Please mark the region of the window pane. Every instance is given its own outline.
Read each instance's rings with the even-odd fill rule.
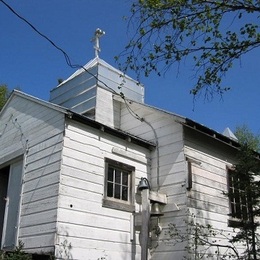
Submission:
[[[115,183],[121,184],[121,171],[117,169],[115,171]]]
[[[231,209],[232,217],[236,217],[233,215],[235,211],[235,205],[232,201],[231,205]]]
[[[114,198],[120,199],[120,185],[116,184],[115,185],[115,193]]]
[[[109,183],[108,181],[107,186],[107,196],[109,197],[113,197],[113,183]]]
[[[245,220],[249,219],[248,218],[248,210],[246,206],[243,206],[242,209],[243,214],[242,218]]]
[[[122,188],[122,200],[128,201],[128,188],[124,186]]]
[[[129,174],[127,172],[123,172],[122,175],[122,184],[126,186],[128,186],[128,178]]]
[[[114,169],[112,167],[108,167],[108,173],[107,177],[108,181],[111,181],[112,182],[114,178],[113,175]]]

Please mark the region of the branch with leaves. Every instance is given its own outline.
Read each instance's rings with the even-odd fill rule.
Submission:
[[[9,90],[8,89],[7,85],[3,84],[1,85],[0,83],[0,112],[2,108],[5,104],[10,94]]]
[[[174,223],[170,223],[166,232],[166,236],[168,236],[170,241],[175,241],[175,244],[181,243],[186,241],[187,245],[186,249],[189,255],[184,259],[201,259],[214,257],[212,258],[216,259],[240,259],[239,251],[236,246],[234,242],[231,241],[232,237],[231,233],[224,230],[220,230],[216,228],[209,224],[204,225],[196,221],[196,216],[193,214],[191,214],[190,219],[187,223],[187,229],[185,230],[178,229]]]
[[[168,71],[174,64],[178,64],[190,57],[190,61],[193,65],[193,74],[196,83],[191,90],[192,95],[197,95],[204,91],[206,96],[211,96],[216,93],[222,94],[230,88],[222,86],[222,79],[232,67],[234,62],[247,53],[260,46],[259,20],[260,2],[255,0],[233,1],[207,1],[195,0],[191,1],[177,0],[135,0],[131,8],[132,15],[129,19],[129,25],[128,30],[133,29],[133,33],[129,43],[121,54],[116,57],[122,70],[130,69],[135,71],[139,77],[142,74],[149,76],[151,72],[155,72],[159,75]]]

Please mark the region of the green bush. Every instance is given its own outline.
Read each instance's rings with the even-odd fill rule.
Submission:
[[[1,251],[0,252],[0,260],[32,260],[32,256],[31,255],[24,252],[23,249],[24,244],[20,241],[19,240],[19,244],[15,249],[15,250],[11,252]]]

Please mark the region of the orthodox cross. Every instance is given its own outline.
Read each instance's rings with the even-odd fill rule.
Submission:
[[[95,51],[95,57],[99,57],[99,52],[101,51],[100,46],[100,41],[99,43],[100,36],[101,38],[104,34],[105,36],[105,32],[98,28],[97,28],[95,32],[95,34],[93,40],[95,43],[94,47]]]

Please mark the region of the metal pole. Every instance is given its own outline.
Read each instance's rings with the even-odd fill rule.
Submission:
[[[144,189],[141,191],[142,201],[142,217],[141,236],[140,242],[141,246],[141,260],[147,260],[148,254],[148,249],[149,231],[150,212],[149,193],[149,189]]]

